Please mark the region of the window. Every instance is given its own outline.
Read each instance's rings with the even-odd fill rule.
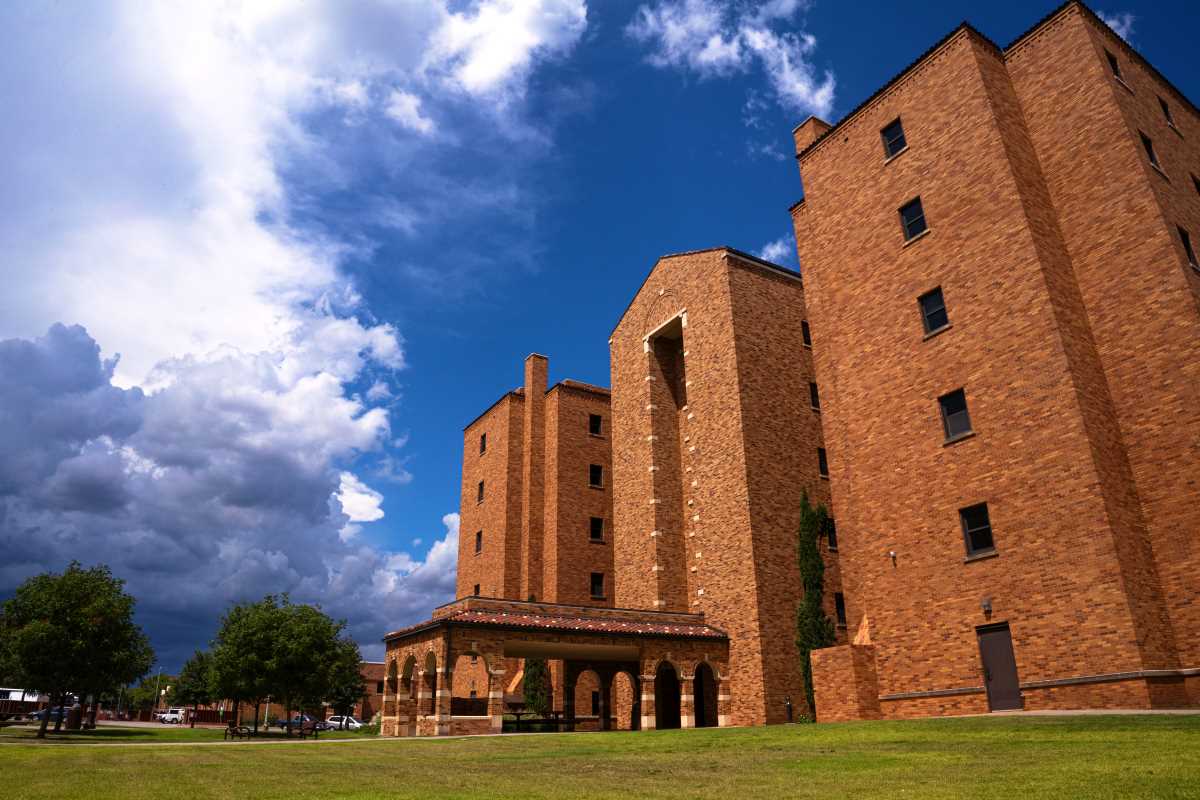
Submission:
[[[838,544],[835,519],[832,517],[827,517],[826,520],[825,532],[828,550],[837,552],[838,548]]]
[[[826,449],[822,448],[817,448],[819,476],[829,478],[829,472]]]
[[[847,619],[844,593],[838,592],[834,594],[836,619],[838,626],[845,627],[847,624]]]
[[[487,437],[486,433],[480,434],[479,445],[479,454],[481,455],[486,452],[487,442]]]
[[[603,541],[604,535],[604,519],[601,517],[590,517],[590,540],[595,541]]]
[[[603,469],[602,465],[592,464],[589,467],[589,485],[593,487],[603,487]]]
[[[1159,162],[1151,139],[1143,133],[1139,132],[1143,146],[1151,164],[1161,170],[1161,166]]]
[[[966,548],[968,556],[993,551],[994,545],[987,504],[983,503],[959,510]]]
[[[472,699],[476,699],[477,697],[477,690],[473,689],[471,689],[469,693],[469,698]]]
[[[1193,174],[1191,177],[1197,194],[1200,194],[1200,178]]]
[[[1198,267],[1196,255],[1191,242],[1189,233],[1183,227],[1178,227],[1178,231],[1182,245],[1183,245],[1188,262],[1194,267]]]
[[[595,414],[589,414],[588,425],[589,434],[597,436],[602,435],[602,416]]]
[[[592,715],[598,716],[600,713],[600,691],[592,691],[591,694]]]
[[[802,342],[805,347],[812,347],[812,341],[810,328],[807,321],[801,321]]]
[[[921,201],[919,196],[899,209],[905,239],[910,241],[928,230]]]
[[[1123,78],[1118,60],[1111,52],[1105,51],[1106,56],[1113,76],[1118,79],[1123,80]]]
[[[475,584],[473,588],[473,596],[481,596],[480,588],[480,584]]]
[[[907,146],[901,120],[898,118],[882,129],[881,134],[885,151],[886,157],[890,158],[905,150]]]
[[[810,394],[810,401],[813,409],[819,411],[820,407],[818,388],[815,382],[809,382]]]
[[[590,573],[590,594],[593,599],[604,599],[604,577],[603,573],[594,573]]]
[[[940,330],[950,325],[942,291],[939,287],[920,296],[918,300],[925,332],[929,334]]]
[[[477,503],[482,503],[484,499],[484,481],[479,481],[477,489]]]
[[[1166,101],[1159,97],[1158,100],[1168,125],[1174,128],[1175,126],[1175,122],[1170,107]]]
[[[483,534],[482,530],[476,532],[475,537],[475,553],[479,553],[482,552],[483,546]]]
[[[972,431],[964,390],[958,389],[939,398],[939,404],[941,411],[945,434],[947,441],[952,440],[962,436]]]
[[[377,681],[376,690],[376,694],[382,694],[384,691],[384,681]]]

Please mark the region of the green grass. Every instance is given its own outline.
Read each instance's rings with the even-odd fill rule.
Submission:
[[[456,740],[412,739],[344,743],[202,747],[81,747],[28,744],[0,746],[0,769],[6,798],[255,798],[441,798],[680,797],[775,798],[794,797],[1035,798],[1200,797],[1200,716],[1032,716],[626,733],[488,737]]]
[[[37,742],[36,737],[37,725],[25,725],[0,727],[0,743],[27,742],[33,744],[119,743],[200,742],[224,741],[223,729],[198,727],[193,729],[186,726],[166,725],[159,727],[123,727],[116,723],[103,723],[95,730],[53,733],[53,721],[48,728],[46,742]],[[322,731],[319,738],[359,738],[360,733],[347,731]],[[273,728],[269,733],[260,729],[259,738],[275,740],[285,738],[283,730]],[[0,751],[0,764],[4,754]]]

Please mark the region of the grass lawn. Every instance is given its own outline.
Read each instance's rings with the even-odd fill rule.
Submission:
[[[198,727],[194,729],[180,725],[163,725],[159,727],[125,727],[117,723],[101,723],[95,730],[54,733],[52,720],[47,731],[47,744],[103,743],[210,742],[224,740],[223,729]],[[26,741],[36,744],[43,744],[36,741],[37,725],[20,725],[0,728],[0,744]],[[359,738],[359,734],[348,731],[322,731],[319,738]],[[273,728],[270,732],[260,731],[259,738],[275,740],[285,738],[283,730]],[[0,751],[0,764],[4,764],[4,754]]]
[[[445,798],[677,797],[770,798],[794,797],[1035,798],[1200,798],[1200,716],[1030,716],[628,733],[510,736],[452,740],[416,739],[319,744],[170,747],[85,747],[24,744],[0,745],[0,772],[6,798],[255,798]]]

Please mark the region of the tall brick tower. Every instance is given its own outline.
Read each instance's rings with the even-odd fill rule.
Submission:
[[[834,648],[817,656],[817,705],[822,718],[902,716],[1008,708],[1146,707],[1200,704],[1200,281],[1194,248],[1200,234],[1200,115],[1195,106],[1083,5],[1071,1],[1003,50],[964,24],[835,126],[811,119],[795,131],[805,198],[793,210],[816,357],[850,625],[861,647]]]
[[[801,592],[795,552],[801,495],[806,489],[813,502],[828,502],[818,396],[812,387],[811,351],[804,344],[805,308],[799,275],[729,247],[662,257],[623,315],[610,340],[612,364],[617,582],[618,606],[704,613],[706,621],[729,633],[733,724],[779,723],[804,710],[805,702],[794,641],[796,608]],[[836,564],[826,551],[829,616],[834,617],[838,582]]]

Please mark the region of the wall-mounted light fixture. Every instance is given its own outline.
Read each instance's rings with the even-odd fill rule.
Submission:
[[[991,596],[987,596],[982,599],[980,605],[985,616],[990,617],[992,613],[992,605],[993,599]]]

